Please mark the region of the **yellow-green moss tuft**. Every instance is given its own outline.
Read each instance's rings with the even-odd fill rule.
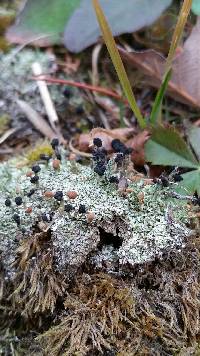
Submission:
[[[33,163],[39,160],[41,154],[45,154],[51,156],[53,154],[53,150],[51,146],[48,142],[40,144],[39,143],[33,148],[28,151],[26,155],[26,159],[28,160],[28,163]]]
[[[4,114],[0,116],[0,134],[3,134],[6,130],[7,128],[8,130],[8,126],[10,121],[10,116],[6,114]]]

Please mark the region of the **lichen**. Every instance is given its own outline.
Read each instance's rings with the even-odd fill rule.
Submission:
[[[16,103],[16,99],[20,98],[26,101],[36,110],[45,115],[45,110],[40,95],[38,95],[38,90],[36,81],[30,79],[32,72],[31,66],[36,61],[41,64],[44,73],[50,73],[52,66],[55,62],[54,57],[39,50],[25,49],[18,51],[15,49],[6,54],[0,54],[0,64],[1,78],[0,85],[1,107],[2,114],[10,115],[13,118],[20,117],[21,113]],[[63,103],[63,98],[60,94],[60,89],[56,86],[51,86],[49,89],[51,94],[52,100],[59,105]]]
[[[6,54],[0,53],[0,69],[1,73],[0,90],[1,103],[0,110],[0,115],[9,115],[11,119],[15,119],[13,122],[13,126],[17,126],[17,119],[21,120],[21,128],[23,115],[16,102],[17,99],[22,99],[31,105],[31,107],[42,115],[46,115],[46,113],[39,91],[36,81],[31,78],[32,74],[32,64],[35,62],[39,62],[42,68],[43,74],[47,75],[56,74],[57,77],[61,79],[66,79],[66,74],[64,75],[58,70],[59,68],[56,62],[55,56],[51,53],[46,52],[39,49],[24,48],[22,49],[15,49],[11,50]],[[61,118],[66,116],[66,104],[74,114],[74,110],[80,105],[83,105],[84,101],[80,94],[80,90],[77,88],[70,89],[72,94],[66,101],[62,93],[63,89],[57,85],[49,85],[48,88],[52,99]],[[67,75],[67,80],[74,80],[74,76]]]
[[[176,200],[170,200],[163,194],[164,190],[152,185],[144,185],[143,180],[129,183],[130,192],[125,196],[118,191],[115,184],[109,183],[95,173],[91,167],[83,166],[69,161],[63,157],[58,170],[54,169],[52,161],[40,165],[39,180],[38,184],[32,184],[25,173],[26,168],[18,169],[11,163],[1,165],[1,181],[2,191],[0,199],[2,207],[0,213],[1,224],[0,231],[0,248],[3,254],[8,270],[10,264],[14,257],[11,252],[15,250],[20,240],[26,239],[33,235],[36,229],[45,229],[51,233],[51,239],[54,251],[55,264],[60,272],[66,270],[71,266],[80,267],[92,252],[98,251],[98,245],[101,240],[101,230],[114,236],[115,241],[122,241],[119,247],[114,252],[118,259],[120,265],[134,265],[148,262],[172,249],[183,248],[190,232],[183,222],[187,219],[187,209]],[[62,191],[64,195],[61,202],[45,196],[47,190],[54,194],[58,191]],[[14,200],[18,194],[23,198],[23,205],[17,206]],[[66,195],[70,191],[77,191],[77,197],[72,200]],[[51,221],[47,222],[42,221],[42,214],[51,214]],[[67,202],[72,205],[73,211],[65,212],[64,206]],[[87,212],[93,212],[94,218],[90,224],[87,220]],[[20,226],[17,225],[13,218],[13,214],[18,214],[20,218]],[[86,213],[79,213],[79,207],[82,203],[86,208]],[[11,207],[4,206],[6,197],[10,199],[12,203]],[[144,195],[144,201],[140,204],[138,196],[142,191]],[[28,198],[27,193],[35,187],[35,193]],[[26,212],[31,207],[31,213]],[[10,257],[6,258],[8,251]],[[110,257],[112,261],[112,252]]]

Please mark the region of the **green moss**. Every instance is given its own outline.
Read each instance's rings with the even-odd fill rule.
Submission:
[[[1,115],[0,118],[0,134],[3,134],[6,130],[7,128],[8,130],[8,126],[10,121],[10,117],[8,115],[4,114],[5,115]]]
[[[36,144],[38,145],[31,149],[30,148],[26,155],[26,159],[29,161],[26,163],[33,163],[39,160],[41,154],[45,154],[51,156],[53,154],[53,150],[50,144],[48,143],[39,143],[41,144]]]

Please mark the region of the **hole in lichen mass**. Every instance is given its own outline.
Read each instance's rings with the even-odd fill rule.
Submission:
[[[114,235],[111,233],[106,232],[104,229],[100,228],[99,229],[100,235],[100,239],[99,246],[97,246],[101,249],[104,246],[112,245],[115,249],[119,249],[121,247],[122,243],[122,238],[117,235],[119,234]]]

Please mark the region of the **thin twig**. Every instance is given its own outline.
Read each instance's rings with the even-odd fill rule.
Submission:
[[[93,157],[92,156],[92,154],[81,151],[80,151],[74,147],[72,143],[72,138],[69,142],[69,148],[74,154],[89,158]]]
[[[35,77],[31,77],[31,79],[36,80],[47,81],[45,82],[51,83],[67,85],[77,87],[83,89],[87,89],[96,92],[106,95],[107,95],[123,102],[126,104],[129,102],[117,93],[106,88],[95,86],[89,84],[67,80],[56,78],[49,77],[42,75],[44,76]]]
[[[55,133],[52,129],[39,113],[34,110],[29,104],[22,100],[17,100],[16,102],[22,111],[35,128],[46,137],[50,139],[54,138],[56,134]]]
[[[175,192],[167,192],[167,196],[168,195],[179,200],[187,200],[193,202],[191,203],[195,203],[197,200],[194,196],[190,195],[182,195]]]
[[[111,129],[110,125],[106,116],[102,110],[100,109],[98,109],[99,116],[102,122],[103,126],[107,129]]]
[[[44,104],[45,109],[51,126],[54,131],[56,131],[56,128],[55,123],[58,123],[58,117],[53,103],[48,89],[47,85],[45,81],[37,80],[37,84],[39,89],[42,100]],[[39,62],[34,62],[32,65],[32,70],[34,75],[38,76],[42,75],[42,68]]]
[[[111,115],[114,120],[118,120],[119,118],[119,110],[117,106],[114,106],[114,105],[111,99],[109,98],[102,97],[95,95],[95,102]]]
[[[13,128],[8,130],[0,137],[0,144],[1,144],[5,141],[6,141],[8,137],[9,137],[18,130],[17,128]]]
[[[95,86],[97,86],[99,83],[98,64],[98,61],[99,55],[103,45],[104,44],[100,43],[95,46],[92,52],[92,84]]]

